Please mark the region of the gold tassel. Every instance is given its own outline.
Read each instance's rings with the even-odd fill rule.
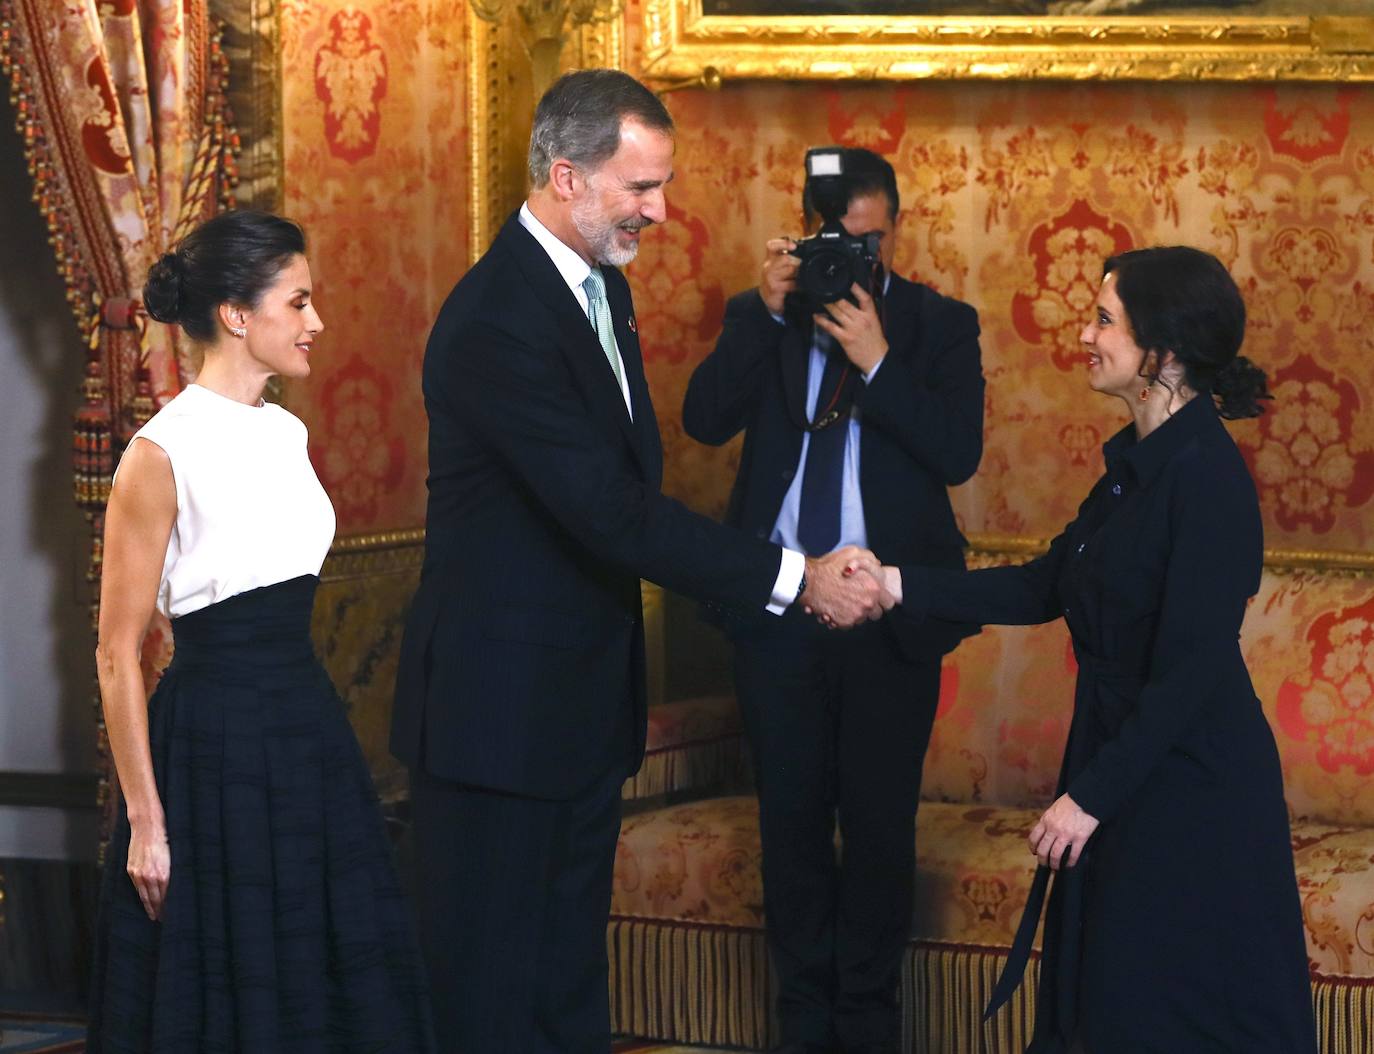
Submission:
[[[1006,960],[1008,949],[922,941],[909,946],[902,975],[903,1048],[917,1054],[1020,1054],[1029,1042],[1033,1029],[1039,955],[1010,1001],[991,1021],[983,1022],[982,1015]]]
[[[613,1027],[617,1033],[679,1043],[761,1049],[776,1041],[768,1014],[771,1003],[766,944],[762,931],[673,920],[612,917],[607,935]],[[1022,1054],[1032,1037],[1039,968],[1038,954],[1011,1000],[990,1022],[981,1017],[1007,957],[1007,949],[919,940],[908,947],[901,978],[902,1050],[917,1054]],[[1311,976],[1320,1054],[1367,1054],[1374,1049],[1374,978]]]
[[[772,1041],[768,1011],[771,1004],[766,945],[762,931],[690,923],[613,917],[606,933],[610,969],[612,1028],[617,1033],[700,1045],[766,1048]]]
[[[1365,1054],[1374,1049],[1374,977],[1335,977],[1313,974],[1312,979],[1314,1007],[1321,1054]]]

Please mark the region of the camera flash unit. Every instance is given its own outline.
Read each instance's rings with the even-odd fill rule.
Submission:
[[[806,157],[807,175],[812,178],[837,177],[843,175],[842,152],[838,149],[813,149],[808,151]]]

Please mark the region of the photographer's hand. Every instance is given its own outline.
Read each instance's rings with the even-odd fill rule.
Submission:
[[[827,305],[828,314],[816,314],[814,318],[816,326],[829,334],[840,344],[851,363],[866,376],[880,364],[889,349],[873,298],[856,283],[850,288],[858,303],[858,307],[844,299]]]
[[[775,316],[783,315],[785,296],[796,289],[796,276],[801,260],[790,254],[797,244],[791,238],[771,238],[766,244],[767,255],[763,264],[759,291],[766,307]]]

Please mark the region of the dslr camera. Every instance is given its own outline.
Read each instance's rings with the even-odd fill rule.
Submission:
[[[823,312],[825,305],[842,299],[855,300],[850,287],[856,283],[872,296],[881,290],[880,235],[872,233],[861,236],[849,235],[841,221],[848,208],[848,199],[844,168],[844,150],[839,147],[810,148],[806,155],[806,182],[815,211],[822,221],[816,235],[799,240],[791,253],[800,259],[796,293],[788,295],[793,314],[809,315]]]

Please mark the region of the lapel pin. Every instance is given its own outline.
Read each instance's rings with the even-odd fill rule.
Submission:
[[[633,333],[637,333],[636,323],[635,319],[632,315],[628,321],[628,326],[629,330]]]

